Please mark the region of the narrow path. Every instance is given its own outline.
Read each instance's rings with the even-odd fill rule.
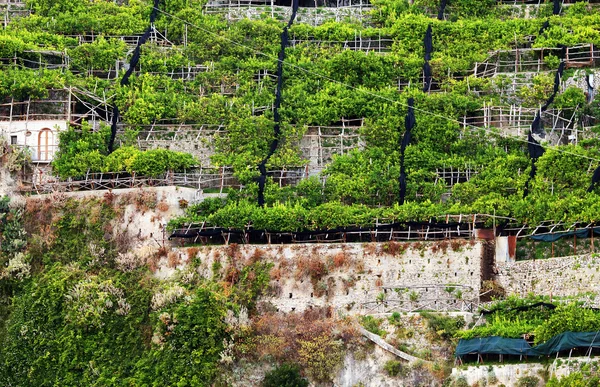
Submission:
[[[401,358],[410,362],[421,361],[427,363],[429,362],[424,360],[408,354],[397,349],[388,343],[383,340],[380,336],[375,334],[368,331],[362,327],[360,327],[360,332],[366,337],[385,350]]]

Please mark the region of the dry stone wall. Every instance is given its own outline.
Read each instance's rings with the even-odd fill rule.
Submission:
[[[264,299],[283,312],[302,311],[312,307],[328,306],[354,314],[367,314],[400,310],[402,306],[409,308],[429,301],[433,309],[440,303],[439,299],[457,307],[465,300],[471,300],[477,297],[480,287],[480,262],[482,250],[481,243],[476,240],[455,240],[451,242],[377,243],[355,244],[283,245],[269,245],[204,246],[199,248],[196,257],[201,263],[195,270],[202,276],[208,278],[214,275],[215,266],[225,270],[232,259],[245,260],[258,256],[273,263],[270,295]],[[176,273],[178,268],[183,271],[192,270],[188,266],[189,248],[174,248],[172,253],[179,254],[181,264],[175,268],[168,268],[164,258],[156,274],[165,279]],[[394,289],[406,288],[399,291]]]
[[[566,296],[573,296],[588,293],[600,293],[600,257],[593,254],[587,255],[512,262],[497,262],[498,274],[497,279],[509,294],[517,294],[523,296],[532,293],[543,295]]]

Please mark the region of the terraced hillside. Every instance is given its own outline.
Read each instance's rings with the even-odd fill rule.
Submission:
[[[305,210],[329,201],[348,205],[391,206],[399,200],[400,144],[409,97],[415,100],[416,125],[405,153],[406,201],[435,207],[423,216],[407,215],[415,221],[446,213],[494,213],[532,224],[545,220],[589,221],[594,213],[595,193],[586,193],[598,163],[595,129],[598,106],[592,75],[598,60],[598,12],[593,2],[563,3],[555,16],[552,4],[498,4],[494,1],[450,3],[439,20],[432,18],[439,6],[436,1],[392,2],[302,8],[291,26],[282,71],[280,106],[275,109],[280,35],[290,6],[253,3],[193,2],[159,5],[155,21],[149,28],[150,3],[136,2],[125,4],[97,2],[31,2],[31,16],[13,18],[2,35],[2,116],[8,120],[56,118],[67,120],[74,128],[64,134],[53,165],[54,176],[80,178],[91,172],[123,172],[158,175],[169,169],[179,172],[196,164],[201,188],[243,185],[252,203],[261,160],[268,159],[267,203],[282,202],[292,206],[299,201]],[[184,158],[162,163],[150,171],[132,162],[135,152],[158,147],[196,154],[196,163]],[[549,150],[539,158],[527,198],[523,198],[531,167],[526,135],[538,114],[542,122],[534,138]],[[149,33],[127,84],[122,81],[142,34],[148,27]],[[121,114],[116,118],[117,152],[109,157],[108,132],[116,107]],[[430,74],[424,75],[425,37],[429,25],[431,30]],[[556,98],[545,106],[553,92],[555,74],[563,61],[565,70],[558,79]],[[357,206],[360,215],[370,220],[384,215]],[[228,182],[215,181],[211,174],[225,175]],[[278,143],[273,156],[267,157],[276,136]]]
[[[105,197],[81,201],[61,195],[0,201],[0,232],[3,297],[0,339],[6,342],[0,373],[6,385],[209,385],[223,372],[225,386],[239,376],[239,361],[260,347],[255,340],[269,340],[289,357],[265,350],[264,358],[312,365],[311,348],[334,353],[359,347],[351,327],[320,310],[304,317],[318,328],[258,306],[267,289],[276,296],[275,273],[285,276],[286,267],[263,262],[262,256],[243,256],[225,247],[226,268],[212,254],[212,268],[201,268],[205,253],[191,250],[186,262],[203,274],[202,279],[183,276],[170,285],[153,283],[161,265],[177,268],[182,254],[170,251],[168,236],[176,243],[386,242],[377,254],[401,255],[410,248],[392,240],[475,238],[475,229],[491,228],[489,240],[501,235],[523,257],[555,256],[554,240],[531,246],[522,237],[560,232],[591,232],[591,242],[580,242],[579,252],[594,252],[594,227],[600,216],[600,5],[597,1],[343,0],[333,1],[281,0],[0,0],[3,28],[0,34],[0,153],[3,167],[0,191],[28,195],[103,190]],[[347,261],[335,255],[326,263],[298,262],[296,278],[310,278],[312,294],[328,297],[327,270],[343,272]],[[468,291],[494,291],[493,246],[483,245],[480,284]],[[159,198],[144,194],[114,197],[113,189],[176,185],[181,191]],[[268,311],[271,320],[253,320],[256,336],[230,335],[247,309],[253,319]],[[285,347],[288,331],[269,331],[269,323],[312,332]],[[335,366],[319,362],[319,367],[303,373],[316,383],[332,380],[324,371]],[[126,243],[128,238],[160,250],[138,254]],[[189,331],[215,323],[217,328],[202,331],[207,340],[199,343]],[[430,368],[423,383],[440,381],[446,372]],[[556,246],[561,255],[577,254],[577,248],[563,241]],[[445,346],[431,358],[449,360]],[[169,342],[173,328],[186,333]],[[131,359],[118,365],[118,357],[132,352]],[[44,339],[64,323],[70,327]],[[420,245],[410,247],[411,253],[427,250]],[[415,381],[421,371],[417,366],[410,375]],[[59,350],[61,340],[68,344],[68,352]],[[28,335],[32,326],[44,333]]]

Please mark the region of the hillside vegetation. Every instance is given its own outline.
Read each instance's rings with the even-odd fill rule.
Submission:
[[[598,99],[588,103],[583,89],[573,86],[560,91],[550,107],[579,126],[589,128],[576,144],[553,146],[537,161],[537,172],[529,187],[529,196],[523,198],[531,167],[523,124],[520,136],[466,125],[463,117],[481,117],[483,105],[538,108],[550,97],[561,45],[600,44],[600,14],[584,1],[564,7],[561,14],[552,16],[552,3],[535,8],[526,19],[518,8],[496,5],[494,1],[458,2],[449,7],[449,20],[440,21],[429,16],[437,7],[436,1],[377,1],[367,16],[342,22],[329,21],[316,26],[296,22],[291,28],[292,45],[287,48],[283,76],[280,144],[266,166],[271,169],[292,168],[306,164],[297,144],[309,126],[337,126],[342,119],[365,119],[360,131],[365,146],[335,157],[322,173],[321,178],[281,189],[267,182],[267,206],[279,203],[293,218],[304,219],[297,211],[309,211],[324,203],[339,203],[341,212],[359,213],[360,219],[350,216],[349,224],[371,223],[376,217],[404,218],[380,209],[398,202],[399,153],[408,97],[415,99],[416,126],[406,151],[407,201],[432,210],[406,217],[417,221],[449,213],[485,213],[515,217],[519,222],[534,224],[544,220],[586,222],[597,220],[597,189],[587,193],[594,169],[600,164],[595,124],[600,107]],[[50,88],[75,87],[109,96],[120,112],[126,131],[118,136],[123,146],[135,145],[138,131],[152,122],[224,125],[225,130],[214,134],[211,166],[229,166],[246,189],[230,203],[240,207],[256,201],[258,165],[268,154],[275,133],[273,112],[280,34],[285,21],[266,17],[228,22],[224,17],[203,11],[203,1],[162,2],[154,27],[168,38],[143,44],[139,63],[127,86],[105,76],[118,60],[127,61],[134,50],[117,36],[141,34],[148,26],[150,2],[134,1],[121,5],[110,2],[63,1],[54,2],[30,1],[33,15],[12,21],[2,35],[1,58],[17,58],[3,66],[0,96],[21,99],[46,97]],[[108,132],[64,133],[54,171],[64,177],[80,177],[88,171],[130,171],[153,176],[166,170],[182,170],[194,164],[193,160],[155,154],[140,158],[129,146],[108,157]],[[473,69],[495,51],[530,47],[549,48],[544,56],[545,72],[499,73],[493,77],[475,77]],[[429,24],[433,32],[432,72],[434,92],[422,93],[423,39]],[[68,66],[57,70],[33,69],[23,60],[49,62],[48,51],[68,56]],[[472,179],[449,186],[435,171],[452,168],[472,170]],[[382,52],[350,50],[346,42],[386,39]],[[169,74],[198,64],[208,68],[190,80],[174,79]],[[275,229],[288,230],[290,226],[273,219]],[[511,91],[512,76],[525,85]],[[93,43],[81,43],[80,35],[94,36]],[[574,76],[574,69],[566,69],[562,80]],[[344,219],[337,224],[319,224],[315,227],[344,226]],[[218,225],[226,226],[235,219],[227,219]],[[539,33],[546,21],[550,25]],[[539,51],[531,59],[539,59]]]
[[[591,185],[593,172],[600,164],[600,96],[591,101],[579,84],[598,62],[590,61],[585,69],[566,68],[559,91],[549,108],[572,124],[540,140],[547,151],[537,159],[534,179],[527,141],[528,124],[512,131],[479,125],[486,107],[537,109],[552,95],[561,46],[600,45],[600,11],[586,2],[574,2],[553,16],[552,3],[529,8],[500,5],[490,0],[450,0],[446,20],[436,20],[438,0],[377,0],[360,16],[309,24],[298,20],[290,28],[290,44],[285,51],[278,145],[268,158],[275,136],[275,105],[277,63],[286,16],[284,7],[257,7],[254,19],[209,12],[205,0],[160,0],[151,39],[141,46],[139,60],[127,84],[120,83],[135,52],[135,43],[149,26],[153,1],[27,0],[28,15],[13,18],[0,33],[0,98],[7,102],[51,99],[56,90],[75,90],[86,103],[105,99],[106,115],[121,111],[115,150],[110,153],[111,123],[79,123],[60,133],[60,146],[52,165],[53,173],[64,179],[80,179],[89,172],[118,172],[155,178],[169,171],[190,171],[202,162],[187,152],[139,146],[145,130],[154,125],[167,136],[184,124],[218,128],[207,141],[213,150],[208,167],[230,167],[243,188],[230,191],[229,196],[190,204],[183,215],[169,220],[169,230],[200,222],[217,227],[282,231],[320,230],[392,222],[443,220],[447,214],[487,214],[514,218],[516,222],[533,225],[546,220],[586,224],[599,221],[600,187]],[[272,261],[260,254],[242,258],[234,245],[202,275],[199,248],[176,251],[150,237],[141,250],[132,248],[134,237],[124,232],[136,214],[164,212],[164,204],[152,194],[115,195],[107,191],[106,196],[79,200],[61,195],[0,201],[0,384],[8,386],[189,386],[232,385],[249,364],[269,364],[265,385],[320,383],[330,383],[349,352],[357,358],[372,350],[360,337],[355,322],[324,308],[286,315],[261,302],[262,295],[276,296]],[[348,122],[361,122],[358,141],[337,135],[324,148],[344,147],[297,184],[282,185],[267,177],[264,206],[258,206],[259,165],[264,159],[269,170],[305,168],[311,162],[300,146],[303,136],[316,127],[340,129]],[[508,329],[511,336],[534,332],[544,339],[567,325],[544,327],[537,314],[528,322],[499,320],[465,334],[465,338]],[[541,60],[539,68],[483,75],[477,69],[491,57],[515,60],[508,50],[547,49],[530,52],[530,60]],[[463,322],[431,316],[417,319],[445,352]],[[405,154],[407,184],[406,203],[399,205],[400,148],[410,98],[414,99],[416,125]],[[418,363],[410,371],[417,382],[441,383],[448,371],[447,365]],[[433,35],[432,89],[423,91],[424,38],[429,25]],[[306,260],[305,279],[320,279],[329,267],[319,260]],[[173,269],[183,262],[187,266],[165,282],[154,275],[161,263]],[[448,183],[439,170],[471,170],[468,179]],[[408,369],[393,362],[386,365],[391,376],[410,374]],[[399,319],[388,320],[399,337],[405,334]],[[598,329],[597,316],[590,311],[593,321],[580,329]],[[574,126],[579,129],[576,142],[568,137]]]

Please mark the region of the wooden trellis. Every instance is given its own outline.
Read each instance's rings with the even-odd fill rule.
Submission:
[[[426,284],[412,286],[396,285],[384,286],[378,289],[374,289],[368,292],[367,297],[374,300],[361,303],[361,310],[366,313],[375,313],[410,312],[421,311],[425,310],[439,312],[466,312],[473,313],[477,311],[479,307],[479,298],[474,289],[470,285],[447,284]],[[459,298],[453,291],[459,290],[462,294]],[[476,280],[479,281],[479,275]]]
[[[193,188],[199,190],[216,190],[221,193],[225,190],[231,188],[238,189],[242,187],[230,167],[208,168],[201,167],[194,170],[176,173],[170,172],[154,177],[138,176],[124,172],[114,173],[93,173],[89,172],[82,178],[61,179],[53,176],[45,176],[43,180],[31,179],[25,180],[20,188],[21,192],[29,192],[38,194],[54,192],[67,192],[80,191],[163,186],[173,186]],[[308,171],[304,167],[279,170],[270,170],[267,175],[277,184],[281,186],[296,184],[301,180],[308,177]]]
[[[102,99],[91,93],[77,88],[70,88],[66,89],[60,89],[50,90],[50,99],[38,100],[16,101],[12,98],[0,104],[0,121],[19,121],[42,120],[64,120],[76,125],[80,125],[83,120],[90,122],[94,128],[101,121],[110,121],[109,112],[110,107],[107,99]],[[73,107],[76,103],[79,107],[76,112]]]
[[[2,20],[3,28],[6,28],[12,18],[21,17],[27,16],[32,12],[27,8],[27,4],[21,0],[0,0],[0,13],[2,13]]]
[[[472,126],[488,129],[497,129],[502,133],[515,136],[523,136],[527,134],[535,117],[539,110],[515,105],[502,106],[486,105],[479,110],[477,114],[463,117],[463,130],[471,130]],[[584,138],[589,131],[590,133],[590,128],[578,126],[576,117],[577,109],[570,111],[564,111],[560,109],[549,109],[541,114],[546,133],[550,135],[549,140],[555,144],[570,142],[577,142],[579,138]]]
[[[468,181],[479,172],[474,166],[465,164],[464,168],[455,168],[452,166],[444,166],[441,168],[436,168],[436,175],[435,184],[438,184],[438,182],[443,182],[447,188],[451,188],[453,186],[458,183],[463,183]]]
[[[333,155],[343,155],[354,149],[361,149],[365,146],[364,141],[361,137],[360,132],[364,122],[363,119],[353,120],[346,120],[342,119],[339,126],[316,126],[308,127],[306,132],[300,142],[300,148],[303,158],[308,160],[312,173],[316,173],[333,160]]]
[[[358,33],[353,40],[337,41],[330,41],[311,39],[298,39],[294,37],[290,39],[289,44],[292,47],[307,45],[314,45],[320,47],[339,47],[348,50],[368,52],[373,52],[383,54],[391,51],[394,40],[392,38],[379,35],[370,37],[363,37],[361,33]]]
[[[560,58],[561,48],[518,48],[510,50],[498,50],[491,53],[487,60],[482,63],[476,63],[473,74],[478,77],[492,77],[504,73],[538,72],[556,70],[547,65],[544,59],[550,55]],[[582,44],[566,48],[565,60],[567,68],[592,67],[600,60],[600,49],[592,44]]]
[[[203,12],[207,14],[221,14],[230,22],[245,19],[261,19],[266,15],[279,20],[288,20],[292,11],[291,7],[279,5],[275,1],[267,0],[214,0],[207,3],[203,8]],[[366,0],[337,0],[336,4],[331,6],[320,6],[317,1],[316,7],[300,7],[297,13],[295,23],[305,23],[313,25],[319,25],[331,20],[340,21],[346,20],[350,18],[362,22],[366,22],[370,19],[368,13],[372,8],[371,4]]]

